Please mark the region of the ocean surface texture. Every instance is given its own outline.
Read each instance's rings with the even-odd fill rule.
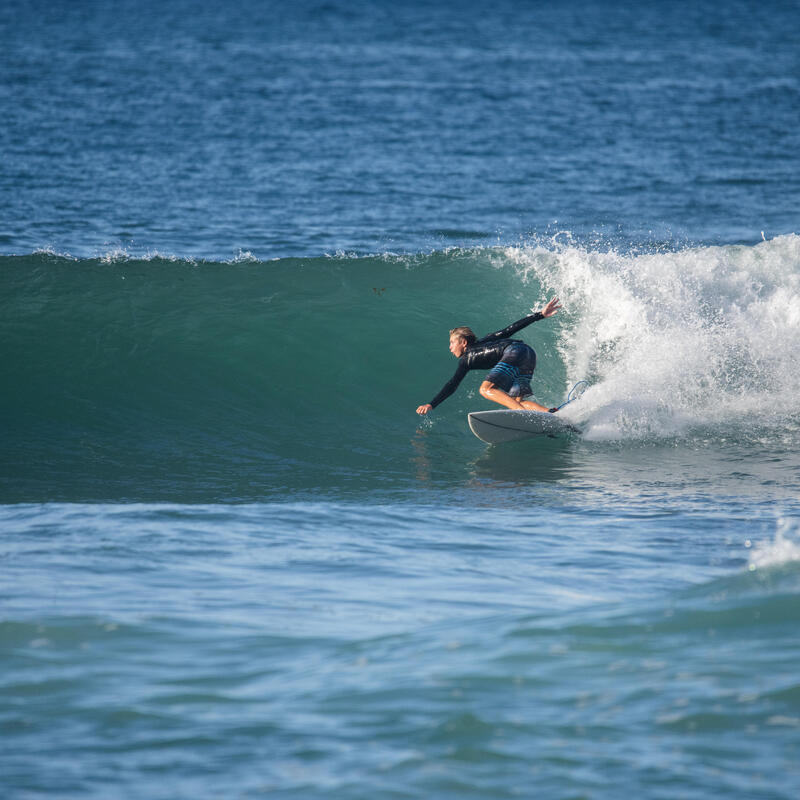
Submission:
[[[797,2],[508,2],[202,2],[4,0],[0,12],[0,797],[12,800],[271,798],[278,800],[621,800],[797,800],[800,792],[800,14]],[[561,412],[581,433],[488,447],[471,435],[465,414],[488,407],[475,372],[430,416],[416,416],[454,371],[446,332],[460,324],[488,334],[554,297],[565,307],[519,334],[538,351],[534,397],[555,406],[580,379],[590,388]]]

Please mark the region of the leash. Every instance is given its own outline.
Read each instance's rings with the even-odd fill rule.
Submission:
[[[568,394],[565,402],[558,406],[555,410],[558,411],[573,401],[579,398],[589,385],[586,380],[581,380],[574,385]],[[583,386],[579,394],[573,396],[579,386]]]

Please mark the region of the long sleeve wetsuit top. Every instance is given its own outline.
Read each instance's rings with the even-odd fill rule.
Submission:
[[[492,369],[502,358],[505,350],[510,344],[521,341],[509,338],[515,333],[533,323],[545,318],[541,312],[536,312],[513,323],[504,329],[488,334],[468,347],[459,359],[457,368],[453,376],[433,399],[430,404],[434,409],[456,390],[468,371],[476,369]]]

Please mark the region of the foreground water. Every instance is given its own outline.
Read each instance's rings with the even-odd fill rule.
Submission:
[[[657,798],[793,800],[800,795],[800,280],[797,14],[793,3],[657,4],[639,9],[615,2],[469,4],[217,3],[10,3],[0,8],[0,151],[0,795],[12,798],[505,798]],[[521,334],[538,351],[535,396],[550,406],[581,378],[590,388],[563,412],[581,434],[487,448],[466,429],[466,412],[484,406],[475,374],[427,419],[413,414],[453,374],[446,330],[467,323],[482,334],[508,324],[555,294],[565,310]]]
[[[14,796],[223,797],[618,797],[621,790],[649,797],[792,798],[797,790],[800,689],[797,682],[800,561],[796,527],[764,504],[706,502],[689,512],[676,496],[671,504],[627,501],[609,493],[603,504],[586,508],[578,499],[536,507],[522,496],[511,509],[413,504],[272,503],[248,505],[26,505],[3,509],[4,605],[2,703],[4,782]]]

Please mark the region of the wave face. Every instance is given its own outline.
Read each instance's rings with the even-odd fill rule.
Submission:
[[[465,323],[482,333],[502,327],[556,294],[564,300],[564,312],[521,333],[540,355],[533,388],[542,403],[558,403],[574,380],[589,379],[590,389],[564,412],[584,429],[583,446],[606,439],[629,445],[724,444],[794,447],[799,435],[800,236],[789,235],[755,245],[640,252],[585,248],[560,238],[513,248],[461,249],[407,256],[333,257],[258,262],[245,255],[229,263],[112,254],[103,259],[79,260],[50,253],[0,257],[2,362],[4,371],[2,487],[7,499],[172,496],[178,486],[182,497],[249,497],[360,485],[386,489],[413,484],[423,471],[442,481],[463,480],[462,462],[487,451],[467,433],[462,415],[487,403],[476,394],[480,376],[474,374],[427,420],[419,421],[413,410],[435,394],[456,366],[447,349],[447,329]]]

